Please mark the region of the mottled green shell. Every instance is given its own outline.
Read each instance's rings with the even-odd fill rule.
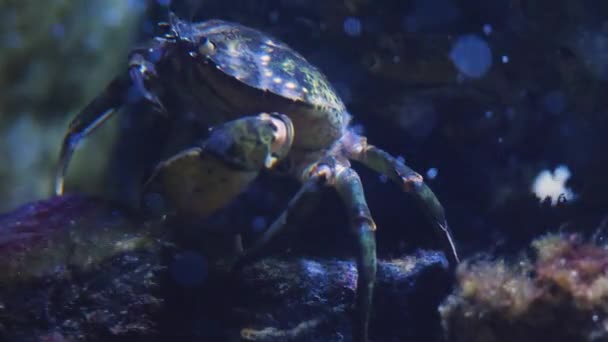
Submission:
[[[209,39],[215,47],[214,52],[207,55],[210,61],[215,64],[218,69],[251,87],[271,92],[282,97],[296,101],[301,101],[321,109],[330,109],[340,112],[346,111],[344,105],[325,76],[302,56],[285,44],[259,31],[239,24],[218,20],[210,20],[194,25],[191,29],[191,37],[200,41],[202,37]]]

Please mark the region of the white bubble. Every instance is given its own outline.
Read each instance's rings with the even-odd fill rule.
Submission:
[[[482,77],[490,68],[492,64],[492,54],[490,48],[484,39],[479,37],[476,35],[465,35],[457,39],[449,55],[452,61],[458,70],[467,77],[476,78]]]
[[[502,63],[505,64],[509,62],[509,57],[507,55],[503,55],[501,58]]]
[[[574,193],[570,188],[564,187],[571,175],[569,168],[564,165],[559,165],[554,171],[544,170],[539,173],[532,184],[532,190],[540,200],[550,199],[552,205],[556,205],[560,199],[571,200],[574,198]]]

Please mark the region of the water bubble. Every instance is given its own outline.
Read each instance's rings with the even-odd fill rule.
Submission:
[[[487,119],[489,119],[493,117],[494,113],[491,111],[486,111],[484,114]]]
[[[429,168],[426,173],[427,178],[431,180],[435,179],[437,177],[438,173],[438,169],[436,168]]]
[[[184,287],[189,288],[197,287],[203,283],[208,275],[207,262],[205,258],[197,252],[191,251],[187,251],[177,255],[170,267],[170,272],[175,282]]]
[[[493,29],[491,25],[489,24],[485,24],[482,29],[485,35],[488,36],[493,32]]]
[[[571,189],[564,187],[571,175],[569,168],[564,165],[560,165],[552,172],[549,170],[544,170],[539,173],[532,184],[532,192],[534,192],[539,199],[543,201],[547,199],[554,205],[558,204],[560,200],[563,201],[568,201],[574,198],[574,194]]]
[[[458,38],[450,53],[450,58],[458,70],[463,74],[472,78],[480,78],[489,70],[492,64],[492,55],[491,50],[485,40],[475,35],[466,35]]]
[[[502,63],[505,64],[509,62],[509,57],[507,55],[503,55],[501,58]]]
[[[358,18],[354,17],[347,17],[344,21],[343,26],[344,32],[348,35],[352,37],[357,37],[361,34],[362,30],[362,26],[361,22]]]

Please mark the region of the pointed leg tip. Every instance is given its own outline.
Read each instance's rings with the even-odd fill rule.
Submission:
[[[446,240],[446,249],[447,249],[446,253],[451,256],[450,258],[450,262],[456,265],[460,263],[460,258],[458,254],[457,248],[451,232],[448,226],[447,221],[443,220],[442,223],[438,223],[438,225],[443,232]]]

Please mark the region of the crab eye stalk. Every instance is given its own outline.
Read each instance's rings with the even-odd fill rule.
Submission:
[[[212,41],[207,38],[202,38],[199,44],[198,51],[201,55],[210,55],[214,53],[216,49],[216,46]]]

